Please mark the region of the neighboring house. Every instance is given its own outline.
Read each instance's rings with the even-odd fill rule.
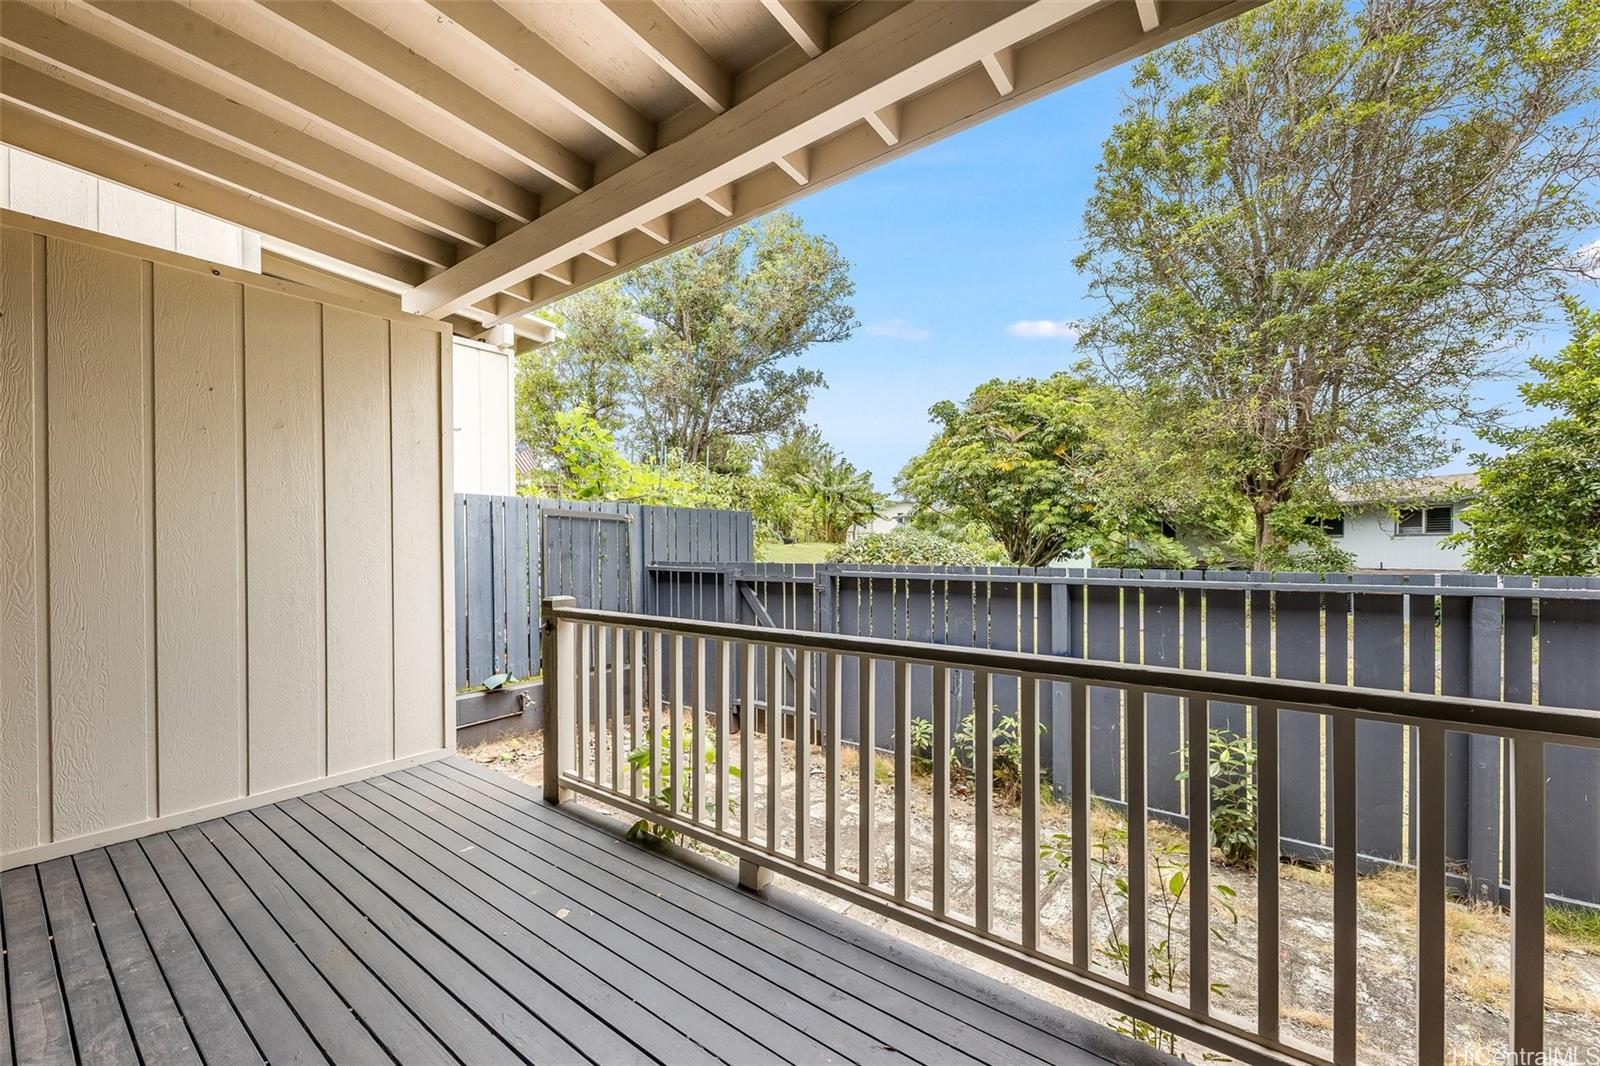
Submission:
[[[911,500],[891,500],[882,507],[874,518],[851,529],[847,535],[847,540],[853,540],[859,537],[875,534],[890,532],[909,523],[916,504]]]
[[[1335,498],[1344,506],[1341,516],[1324,520],[1324,527],[1336,545],[1354,556],[1357,570],[1441,571],[1456,572],[1463,570],[1466,547],[1446,543],[1446,537],[1462,529],[1460,513],[1476,492],[1479,477],[1473,473],[1416,478],[1396,483],[1374,483],[1349,486],[1335,491]]]

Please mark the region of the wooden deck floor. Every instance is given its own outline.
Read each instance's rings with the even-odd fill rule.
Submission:
[[[707,872],[628,844],[589,818],[548,808],[531,788],[461,760],[448,761],[0,875],[4,969],[0,1066],[40,1062],[145,1063],[446,1063],[821,1062],[1001,1064],[1162,1061],[1108,1031],[800,900],[756,897]]]

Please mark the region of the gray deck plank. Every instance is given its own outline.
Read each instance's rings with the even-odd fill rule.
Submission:
[[[489,859],[465,839],[414,815],[387,811],[356,785],[328,793],[453,878],[462,886],[581,965],[684,1034],[711,1055],[729,1062],[765,1061],[783,1056],[677,989],[626,954],[620,954],[592,938],[596,929],[583,921],[585,915],[567,905],[571,902],[506,865]]]
[[[7,975],[11,998],[8,1005],[12,1019],[12,1034],[18,1066],[74,1061],[74,1046],[63,992],[58,976],[36,867],[24,867],[0,874],[0,909],[5,917],[7,951]]]
[[[819,1006],[837,997],[830,988],[794,968],[776,969],[773,960],[693,915],[665,908],[659,897],[613,878],[608,885],[601,871],[584,868],[533,835],[474,808],[445,809],[452,796],[410,776],[374,783],[425,815],[436,817],[484,850],[563,891],[585,909],[614,916],[615,922],[677,959],[709,975],[753,1006],[728,1015],[731,1021],[748,1017],[753,1025],[766,1012],[765,1030],[788,1053],[808,1062],[838,1061],[839,1057],[858,1062],[908,1062],[906,1056],[891,1050],[901,1044],[884,1042]],[[898,1023],[872,1008],[852,1011],[847,1001],[842,1014],[874,1015]],[[917,1041],[919,1033],[901,1033],[909,1041]],[[883,1027],[905,1029],[903,1022]]]
[[[772,1062],[1028,1066],[1170,1061],[1057,1008],[788,893],[740,891],[729,872],[695,856],[630,844],[599,811],[546,806],[535,789],[457,758],[418,767],[0,876],[0,945],[4,945],[0,1066],[77,1061],[165,1063],[321,1062],[620,1063]]]
[[[840,995],[840,986],[785,957],[761,943],[753,943],[666,897],[661,881],[625,879],[594,863],[577,848],[563,848],[557,834],[541,832],[535,821],[507,808],[493,810],[489,801],[462,783],[431,774],[437,786],[416,775],[395,775],[395,783],[412,784],[421,795],[448,796],[465,805],[459,813],[486,831],[471,835],[477,845],[510,861],[542,865],[581,885],[594,885],[604,896],[583,895],[596,909],[604,907],[663,938],[662,945],[676,953],[687,949],[695,963],[751,988],[747,975],[793,994],[781,999],[763,998],[762,1005],[803,1026],[808,1032],[856,1062],[935,1058],[942,1062],[1007,1062],[1006,1057],[976,1057],[958,1041],[967,1033],[941,1033],[937,1023],[929,1029],[857,995]],[[882,994],[877,987],[864,992]]]
[[[72,859],[65,856],[39,865],[40,882],[77,1052],[80,1058],[109,1066],[137,1066],[139,1059]]]
[[[464,891],[457,880],[418,857],[325,792],[306,797],[305,804],[434,894],[485,935],[537,967],[540,973],[584,1008],[617,1028],[619,1035],[645,1053],[640,1060],[709,1062],[715,1059],[687,1037],[584,968],[474,894]],[[589,1043],[579,1043],[586,1054],[593,1054]],[[560,1015],[546,1018],[555,1024]]]
[[[75,855],[74,862],[112,974],[140,1054],[144,1062],[168,1064],[197,1064],[202,1061],[191,1034],[161,972],[142,928],[104,850]]]
[[[229,817],[230,823],[264,852],[269,848],[262,835],[271,834],[348,900],[364,919],[369,920],[437,980],[471,1013],[490,1027],[520,1057],[531,1062],[578,1061],[582,1056],[450,945],[277,807],[269,807]]]
[[[1030,1023],[1016,1017],[1017,1004],[1009,989],[986,988],[987,982],[945,981],[943,972],[920,965],[909,966],[871,945],[841,939],[836,928],[821,928],[745,893],[734,891],[680,863],[653,854],[575,819],[556,814],[525,785],[463,759],[451,759],[428,765],[427,771],[459,777],[533,820],[610,860],[612,871],[628,868],[649,881],[657,880],[664,895],[670,886],[684,893],[685,905],[731,928],[744,929],[776,951],[773,934],[813,952],[851,995],[867,995],[926,1026],[937,1023],[924,1015],[931,1009],[967,1027],[966,1047],[998,1061],[1010,1061],[1020,1052],[1033,1061],[1067,1062],[1079,1044],[1058,1037],[1059,1020],[1046,1018]],[[1079,1020],[1090,1042],[1098,1042],[1103,1028]]]
[[[451,1062],[458,1057],[451,1052],[493,1048],[486,1055],[504,1057],[508,1050],[479,1025],[471,1028],[457,1024],[467,1019],[463,1012],[431,1017],[447,994],[377,931],[325,885],[305,877],[290,855],[278,855],[271,862],[225,821],[218,820],[197,828],[252,887],[260,900],[396,1059],[402,1062]],[[448,1026],[441,1031],[431,1029],[433,1022]]]
[[[146,854],[169,887],[192,876],[207,891],[322,1051],[334,1061],[382,1062],[387,1055],[239,878],[199,834],[179,832],[144,839]]]
[[[169,892],[139,844],[131,842],[112,846],[106,851],[145,931],[151,949],[166,974],[175,999],[191,1025],[196,1042],[208,1064],[237,1063],[262,1060],[264,1050],[274,1062],[315,1064],[325,1060],[209,896],[200,901],[204,891],[197,883],[180,885]],[[196,894],[186,915],[179,912],[176,899],[186,888]],[[253,1040],[252,1029],[261,1035]]]

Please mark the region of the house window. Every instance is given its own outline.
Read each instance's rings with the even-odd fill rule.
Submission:
[[[1343,537],[1345,533],[1345,521],[1343,515],[1331,517],[1307,517],[1306,522],[1307,526],[1320,527],[1329,538],[1336,538]]]
[[[1453,533],[1453,508],[1448,506],[1401,511],[1398,526],[1398,533],[1405,535],[1417,535],[1421,534],[1438,535]]]

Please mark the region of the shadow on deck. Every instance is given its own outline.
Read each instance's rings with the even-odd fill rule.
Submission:
[[[334,1062],[595,1063],[1081,1063],[1170,1061],[1074,1015],[779,891],[752,896],[727,877],[629,844],[594,816],[550,809],[533,789],[458,758],[0,875],[4,969],[0,1066],[38,1062],[151,1063]]]

